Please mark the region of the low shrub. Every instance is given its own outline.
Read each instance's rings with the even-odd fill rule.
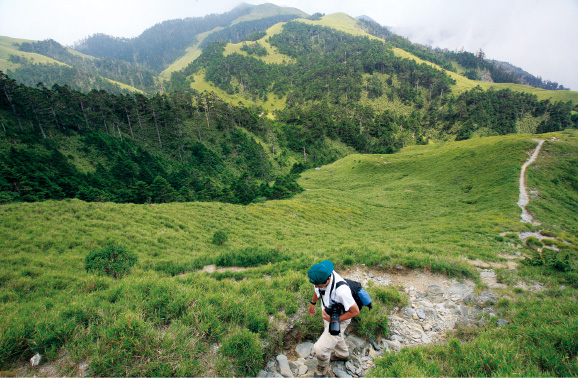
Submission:
[[[104,274],[112,277],[118,279],[129,273],[130,269],[137,263],[138,259],[135,254],[122,245],[111,242],[101,249],[92,250],[85,259],[85,269],[88,271],[93,271],[99,274]]]
[[[217,245],[221,245],[225,244],[228,240],[228,235],[225,231],[219,230],[217,231],[215,231],[212,238],[212,244]]]
[[[387,313],[389,312],[387,308],[379,303],[375,303],[372,310],[364,308],[357,317],[354,318],[352,322],[357,334],[363,337],[371,338],[384,337],[390,333],[388,325],[388,320]]]
[[[247,329],[243,329],[231,334],[223,340],[222,346],[220,352],[224,355],[232,359],[235,368],[238,374],[242,376],[256,376],[263,364],[263,348],[257,334],[253,333]]]
[[[535,250],[543,247],[543,244],[538,238],[531,236],[526,239],[526,246],[531,249],[533,249]]]

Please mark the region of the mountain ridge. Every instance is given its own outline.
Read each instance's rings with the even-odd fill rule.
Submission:
[[[91,44],[94,38],[101,38],[103,43],[112,43],[123,47],[122,56],[111,52],[92,54],[98,58],[122,58],[129,62],[134,61],[141,61],[146,56],[152,56],[150,52],[151,46],[147,46],[141,53],[137,53],[134,47],[126,44],[130,41],[142,45],[139,41],[158,32],[160,36],[154,39],[166,40],[161,34],[175,30],[188,22],[221,22],[226,28],[240,23],[253,21],[276,15],[294,15],[301,18],[309,16],[295,8],[281,7],[271,4],[253,5],[243,4],[230,11],[219,15],[211,15],[201,18],[193,18],[169,20],[157,24],[149,28],[135,38],[130,39],[113,37],[100,34],[90,37],[76,43],[75,46],[78,50],[86,52],[93,51],[85,47]],[[195,40],[199,32],[195,32],[189,37],[185,37],[186,33],[177,38],[184,38],[181,47],[174,46],[165,50],[168,55],[164,58],[155,58],[150,65],[160,81],[156,84],[150,84],[145,88],[140,86],[139,90],[145,90],[149,92],[162,90],[162,80],[167,80],[171,72],[180,69],[185,65],[193,61],[199,54],[198,47],[201,43]],[[10,58],[6,51],[2,54],[0,49],[0,68],[5,71],[9,69],[13,70],[17,67],[6,60]],[[340,30],[355,34],[359,33],[359,27],[353,27],[349,26],[339,27],[339,23],[329,21],[330,27],[336,27]],[[121,80],[125,85],[132,86],[138,81],[134,78],[129,80]],[[366,23],[379,25],[369,17],[364,18],[360,16],[357,21],[364,19]],[[217,31],[214,26],[202,33],[207,33],[203,39]],[[351,16],[341,18],[345,25],[351,25],[349,19],[354,20]],[[530,77],[526,82],[542,83]],[[546,97],[545,93],[537,91],[541,99]],[[13,71],[11,75],[20,80],[20,76]],[[470,83],[466,85],[469,89],[476,86]],[[558,97],[554,93],[551,97],[554,101]],[[50,60],[42,59],[46,63],[55,63]],[[569,95],[563,95],[561,99],[569,98]],[[340,16],[329,16],[329,18],[338,18]],[[516,86],[515,90],[525,89]],[[109,78],[118,82],[118,78]],[[321,20],[328,18],[328,16],[323,16]],[[543,84],[553,84],[547,81]],[[564,89],[560,85],[557,89]],[[160,56],[156,52],[154,56]],[[171,37],[172,41],[176,37]],[[29,86],[32,81],[28,81]],[[61,80],[59,84],[64,84]]]

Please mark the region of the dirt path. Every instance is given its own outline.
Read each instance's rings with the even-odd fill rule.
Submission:
[[[535,221],[530,213],[525,209],[529,202],[529,198],[527,189],[525,183],[525,175],[527,167],[535,161],[538,155],[545,140],[535,140],[534,141],[538,142],[538,145],[531,156],[523,165],[521,171],[519,183],[520,191],[519,199],[517,203],[522,210],[521,217],[521,221],[525,223],[530,223],[534,225],[539,225],[539,222]]]

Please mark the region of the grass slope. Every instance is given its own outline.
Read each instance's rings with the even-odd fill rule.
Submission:
[[[515,91],[535,94],[539,100],[544,100],[549,99],[553,102],[562,101],[573,101],[573,103],[578,103],[578,92],[574,91],[552,91],[525,85],[509,83],[492,83],[481,81],[471,80],[457,73],[445,70],[456,82],[452,89],[458,94],[471,89],[479,85],[485,90],[492,88],[497,90],[508,89]],[[404,58],[412,59],[419,63],[424,63],[437,68],[442,70],[442,68],[435,64],[430,62],[427,62],[404,50],[399,48],[394,48],[394,53],[398,56]]]
[[[18,39],[2,36],[0,36],[0,70],[6,73],[8,69],[13,70],[19,67],[21,64],[16,64],[9,61],[10,56],[13,55],[23,57],[30,60],[35,63],[50,64],[55,64],[66,65],[63,63],[40,54],[19,51],[16,45],[25,42],[33,43],[33,40]]]
[[[578,92],[572,91],[550,91],[525,85],[506,83],[493,83],[471,80],[457,73],[445,70],[456,82],[453,89],[456,94],[469,90],[479,85],[485,90],[492,88],[499,90],[504,89],[535,94],[539,100],[549,99],[554,102],[559,101],[572,101],[578,104]],[[358,28],[356,20],[344,13],[335,13],[323,16],[320,20],[297,19],[297,21],[313,25],[318,25],[328,27],[358,36],[363,36],[373,39],[379,39]],[[239,100],[245,103],[261,105],[269,112],[275,109],[282,109],[285,105],[285,99],[277,99],[273,94],[269,95],[270,101],[266,103],[252,101],[241,96],[231,96],[220,90],[197,75],[195,75],[196,82],[191,85],[194,89],[211,91],[216,93],[227,101],[236,104]],[[258,58],[269,64],[278,64],[289,63],[294,60],[280,53],[267,42],[268,37],[282,32],[283,23],[279,23],[267,30],[267,35],[257,42],[267,49],[268,55]],[[167,80],[171,72],[182,68],[200,55],[200,51],[195,47],[191,47],[187,54],[160,75]],[[439,66],[433,63],[427,62],[400,48],[393,48],[395,55],[400,57],[414,60],[419,63],[424,63],[442,70]],[[243,43],[227,44],[223,55],[229,55],[235,53],[246,55],[241,49]],[[400,109],[400,104],[383,104],[383,100],[366,102],[377,108]],[[521,127],[521,130],[535,131],[535,125],[531,127]]]
[[[363,264],[387,271],[399,264],[479,281],[476,270],[461,257],[500,262],[502,253],[513,254],[518,251],[498,235],[502,232],[532,230],[536,227],[520,223],[520,209],[516,206],[520,167],[536,144],[532,135],[513,135],[407,148],[395,155],[352,155],[330,165],[303,173],[300,183],[307,190],[293,199],[241,206],[213,203],[175,203],[160,205],[135,205],[73,201],[10,204],[0,206],[0,256],[0,351],[6,372],[15,368],[8,362],[28,359],[37,351],[58,366],[61,375],[82,375],[82,363],[88,363],[90,375],[191,376],[236,374],[255,375],[265,358],[283,342],[274,325],[296,314],[307,302],[311,290],[304,276],[311,263],[331,258],[339,269],[351,264]],[[550,221],[549,210],[556,206],[564,208],[564,203],[578,203],[578,191],[560,191],[561,186],[549,187],[554,168],[544,165],[542,176],[532,176],[531,184],[544,192],[543,205],[532,208],[545,229],[550,227],[576,244],[577,219],[562,215],[566,222]],[[119,242],[138,255],[139,261],[131,274],[119,281],[85,272],[84,260],[90,250],[102,247],[108,241]],[[562,149],[550,148],[551,162],[572,166],[578,150],[577,132],[555,134]],[[361,318],[371,337],[383,335],[387,309],[379,304],[370,317]],[[297,317],[296,331],[314,338],[320,327],[317,319]],[[249,270],[234,272],[195,273],[207,264],[247,266]],[[211,242],[217,230],[225,232],[228,240],[220,246]],[[551,280],[534,269],[527,272],[546,284]],[[216,354],[206,346],[216,342],[224,347]],[[68,358],[58,360],[62,347],[69,351]],[[22,375],[33,375],[33,370],[25,370]]]

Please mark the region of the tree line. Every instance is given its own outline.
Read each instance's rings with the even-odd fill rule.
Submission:
[[[120,95],[94,90],[86,94],[60,85],[31,87],[20,85],[0,72],[0,119],[4,136],[2,143],[0,185],[2,201],[32,201],[49,199],[78,198],[89,201],[135,202],[216,201],[246,204],[258,200],[286,198],[301,190],[296,183],[297,177],[278,146],[275,154],[267,151],[249,129],[266,136],[270,132],[259,119],[263,109],[229,105],[210,93],[197,94],[177,92],[149,97],[140,94]],[[92,167],[83,172],[76,167],[88,162]],[[76,145],[75,151],[70,151],[70,145]]]

